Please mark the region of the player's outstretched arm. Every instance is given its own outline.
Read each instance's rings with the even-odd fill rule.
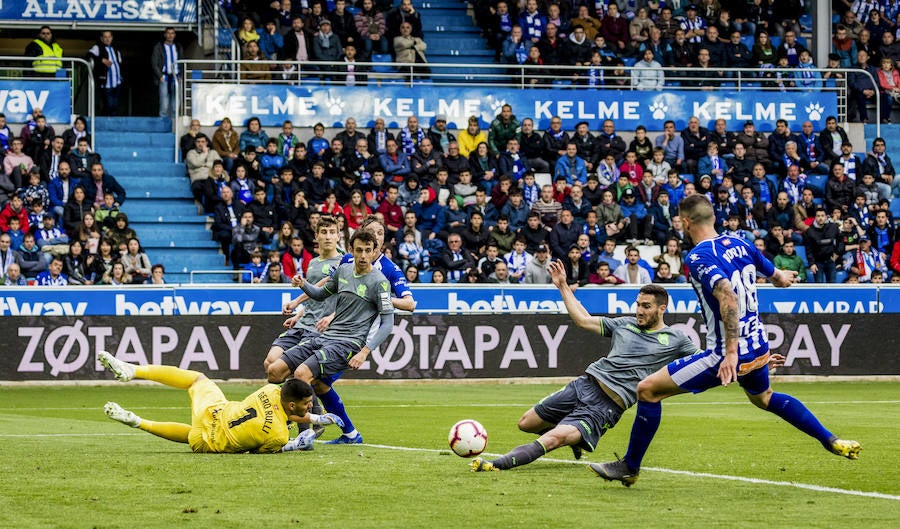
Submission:
[[[302,282],[300,288],[312,299],[318,301],[322,301],[334,294],[326,288],[328,287],[322,287],[308,283],[310,282],[301,279]]]
[[[559,290],[567,310],[573,321],[577,326],[602,335],[603,327],[600,318],[591,316],[581,303],[576,299],[574,293],[567,283],[565,269],[561,261],[555,260],[549,264],[547,269],[550,273],[552,282]]]
[[[781,288],[785,288],[792,285],[797,275],[796,271],[783,270],[779,269],[775,269],[775,271],[770,278],[771,283],[775,286]]]
[[[739,315],[738,298],[729,280],[723,278],[716,282],[712,293],[719,303],[719,309],[725,332],[725,355],[719,367],[718,376],[724,386],[737,380],[738,347],[739,333]]]

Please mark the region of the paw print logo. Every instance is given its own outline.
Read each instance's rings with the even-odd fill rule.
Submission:
[[[505,99],[495,99],[490,103],[490,108],[495,116],[506,103]]]
[[[661,120],[665,119],[668,108],[661,99],[656,101],[648,108],[652,113],[653,119],[657,120]]]
[[[336,96],[335,97],[327,96],[325,103],[328,108],[329,114],[333,116],[342,115],[345,103],[341,98]]]
[[[814,102],[804,108],[808,115],[811,121],[817,121],[821,119],[822,115],[825,110],[818,102]]]

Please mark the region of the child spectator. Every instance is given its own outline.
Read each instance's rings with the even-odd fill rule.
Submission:
[[[262,282],[268,264],[263,264],[263,254],[258,248],[251,253],[250,262],[243,265],[242,267],[245,271],[241,276],[241,283],[258,283]],[[281,271],[281,267],[279,262],[279,274]]]
[[[229,185],[233,191],[234,197],[244,205],[249,204],[253,199],[253,195],[256,187],[254,181],[248,177],[248,170],[246,165],[242,164],[238,164],[235,168],[235,175]]]
[[[46,211],[50,204],[49,196],[49,192],[47,188],[41,181],[40,169],[34,166],[28,175],[28,186],[24,192],[24,201],[27,208],[32,209],[33,205],[38,203],[42,205],[42,210]]]
[[[519,282],[524,276],[526,268],[533,256],[526,251],[526,242],[524,238],[517,238],[513,244],[513,250],[504,256],[504,260],[508,266],[509,273],[511,282],[515,278],[515,282]]]
[[[784,243],[779,254],[775,256],[773,262],[777,268],[789,271],[795,271],[797,274],[794,280],[795,284],[806,281],[806,268],[801,258],[796,254],[794,241],[788,238]]]
[[[664,149],[661,147],[655,147],[652,152],[652,159],[646,161],[646,172],[648,172],[652,175],[655,182],[660,185],[666,185],[669,173],[672,168],[670,164],[664,160]],[[678,174],[676,170],[676,175]]]
[[[128,226],[128,217],[124,212],[120,212],[115,219],[115,226],[110,230],[108,235],[111,239],[117,250],[121,253],[127,252],[127,244],[128,240],[137,237],[136,232]]]
[[[10,236],[11,241],[10,246],[11,249],[16,249],[20,247],[24,241],[25,232],[20,229],[21,223],[19,217],[11,217],[8,222],[8,229],[2,233],[4,233]]]
[[[265,153],[260,156],[260,167],[261,179],[266,184],[267,194],[273,183],[273,180],[277,180],[278,175],[282,167],[286,165],[286,158],[280,154],[278,146],[278,139],[271,138],[267,140]]]
[[[405,268],[411,265],[427,269],[429,264],[429,255],[416,240],[416,233],[412,230],[406,230],[404,234],[403,243],[399,244],[397,252],[401,263],[401,267]]]
[[[165,277],[164,278],[165,269],[162,264],[154,264],[151,268],[151,276],[143,283],[146,284],[159,285],[166,284]]]
[[[533,172],[529,171],[524,174],[523,179],[519,182],[522,189],[522,193],[526,208],[530,211],[533,205],[539,200],[541,192],[540,186],[535,183],[535,176]]]
[[[94,214],[95,221],[101,225],[103,230],[110,230],[115,224],[115,219],[119,212],[118,206],[115,203],[115,196],[110,192],[105,192],[103,196],[103,202]]]

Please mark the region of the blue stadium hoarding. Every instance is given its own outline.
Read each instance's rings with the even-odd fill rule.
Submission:
[[[211,127],[226,116],[236,123],[242,123],[254,116],[259,118],[263,126],[280,126],[284,120],[292,120],[295,126],[310,127],[319,122],[340,127],[345,116],[353,116],[362,127],[370,126],[377,116],[383,118],[389,127],[403,126],[410,115],[427,124],[438,114],[444,114],[459,129],[465,128],[469,117],[473,115],[488,123],[497,115],[504,104],[510,104],[518,118],[532,117],[539,129],[547,129],[552,115],[562,117],[564,130],[572,130],[579,121],[587,121],[595,129],[603,119],[613,119],[620,130],[633,130],[640,124],[651,130],[662,130],[665,121],[673,120],[678,128],[686,127],[689,118],[696,115],[704,126],[722,117],[734,125],[750,120],[757,122],[757,131],[773,131],[776,119],[785,119],[797,131],[802,122],[810,120],[818,130],[824,128],[826,116],[838,114],[837,95],[831,91],[786,92],[749,90],[741,92],[725,89],[712,92],[668,89],[658,92],[603,90],[571,90],[496,88],[472,87],[462,91],[454,87],[424,86],[380,86],[377,90],[361,87],[196,83],[192,88],[192,117]]]
[[[49,123],[69,123],[71,119],[71,88],[68,80],[29,81],[25,80],[0,80],[0,113],[4,113],[9,123],[22,123],[27,121],[32,108],[41,107]]]
[[[0,20],[23,23],[43,24],[56,23],[80,23],[177,24],[188,24],[197,22],[197,0],[0,0]]]
[[[106,316],[235,315],[280,313],[282,305],[300,291],[286,287],[253,287],[227,286],[215,287],[170,285],[166,287],[141,288],[89,287],[43,288],[0,288],[0,318],[7,316]],[[532,286],[446,286],[414,285],[418,313],[557,313],[565,310],[556,288]],[[785,289],[766,287],[758,289],[761,312],[787,314],[861,314],[900,313],[900,289],[887,286],[818,286],[811,285]],[[596,314],[624,314],[633,312],[638,287],[588,287],[579,289],[576,295],[590,312]],[[687,285],[669,286],[671,300],[668,312],[686,314],[697,313],[699,309],[695,293]]]

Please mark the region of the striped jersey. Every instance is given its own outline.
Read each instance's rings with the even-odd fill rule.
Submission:
[[[690,274],[691,283],[698,296],[707,330],[707,349],[724,356],[725,351],[725,328],[718,301],[713,294],[716,283],[723,279],[729,280],[738,300],[739,334],[738,352],[740,356],[757,352],[763,353],[768,350],[767,334],[764,325],[759,318],[756,285],[757,272],[766,277],[771,276],[775,270],[774,266],[759,250],[742,238],[723,235],[698,243],[689,253],[686,260]]]

